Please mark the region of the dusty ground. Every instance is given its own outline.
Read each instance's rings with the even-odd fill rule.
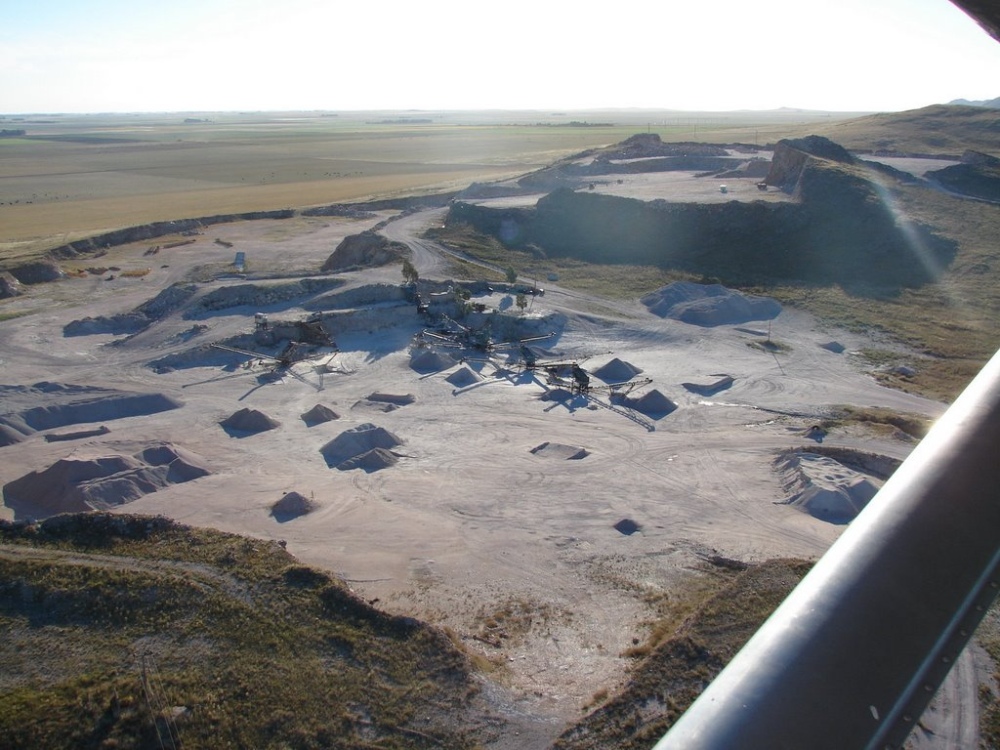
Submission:
[[[167,440],[204,459],[213,475],[143,496],[123,511],[166,515],[186,523],[286,541],[288,549],[307,563],[333,570],[385,610],[413,615],[453,629],[468,646],[499,665],[494,675],[508,688],[512,715],[532,715],[532,740],[521,746],[543,746],[602,688],[614,688],[623,677],[622,651],[645,634],[644,592],[662,591],[713,554],[745,560],[820,555],[843,529],[787,506],[772,460],[779,449],[817,445],[805,433],[833,404],[873,405],[937,416],[943,405],[880,387],[859,368],[850,353],[871,342],[845,332],[826,329],[804,314],[786,309],[770,324],[771,338],[787,347],[780,355],[751,346],[768,335],[768,322],[702,328],[653,316],[641,304],[604,301],[552,287],[525,314],[563,313],[567,326],[550,347],[594,370],[616,357],[641,369],[679,408],[661,419],[605,408],[605,396],[562,402],[541,399],[549,388],[535,377],[496,374],[491,366],[475,363],[482,380],[458,389],[445,379],[453,370],[425,374],[410,368],[410,339],[423,325],[410,304],[367,311],[364,324],[337,335],[339,372],[320,372],[305,362],[277,381],[261,381],[257,371],[201,366],[156,375],[146,363],[194,345],[182,335],[197,322],[208,327],[197,339],[203,343],[252,329],[254,308],[237,308],[192,321],[171,315],[119,347],[110,334],[64,337],[62,327],[74,319],[129,311],[199,266],[206,278],[244,249],[254,271],[315,271],[342,237],[376,222],[329,219],[214,226],[194,244],[144,257],[145,245],[113,249],[99,264],[152,269],[144,279],[70,279],[35,288],[3,310],[30,314],[0,322],[0,384],[21,385],[45,380],[167,394],[184,402],[181,409],[108,421],[109,434],[66,442],[45,442],[40,434],[0,450],[0,485],[71,455],[130,452]],[[403,440],[397,465],[370,473],[330,469],[318,449],[343,431],[367,423],[383,427]],[[248,437],[229,437],[218,422],[245,406],[280,420],[280,428]],[[911,443],[832,433],[824,442],[904,458]],[[292,489],[317,502],[319,510],[280,524],[269,507]],[[387,233],[412,240],[421,227],[440,221],[441,212],[425,212],[391,225]],[[398,266],[342,276],[349,286],[402,280]],[[682,382],[711,382],[719,372],[733,376],[733,386],[709,398],[682,387]],[[364,399],[373,393],[414,395],[414,402],[386,413]],[[574,461],[531,450],[546,442],[587,449],[588,457]],[[319,403],[338,411],[341,419],[310,427],[299,416]],[[435,274],[434,246],[423,241],[413,256],[423,279]],[[276,319],[303,317],[303,309],[262,309]],[[614,528],[624,518],[636,522],[640,531],[627,536]],[[847,348],[839,354],[820,346],[834,339]],[[476,300],[502,306],[500,294]],[[236,282],[217,278],[208,288]]]

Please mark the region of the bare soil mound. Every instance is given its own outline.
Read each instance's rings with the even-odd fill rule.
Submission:
[[[531,449],[531,453],[537,456],[545,458],[563,460],[579,460],[587,457],[591,454],[585,448],[572,446],[564,444],[548,442],[545,442]]]
[[[61,513],[105,510],[128,503],[173,484],[187,482],[207,475],[211,472],[200,458],[169,443],[150,447],[132,455],[114,455],[90,457],[74,457],[62,459],[43,471],[30,473],[5,485],[3,491],[5,504],[14,510],[17,519],[40,519]]]
[[[777,458],[776,466],[782,474],[786,490],[793,493],[782,502],[807,513],[818,519],[839,524],[848,523],[863,509],[879,489],[879,484],[868,477],[847,467],[830,457],[812,453],[793,452]]]
[[[353,405],[351,409],[358,409],[374,411],[382,413],[387,413],[395,410],[403,406],[411,404],[417,399],[411,394],[393,394],[373,393],[365,398],[360,400]]]
[[[705,327],[740,324],[754,320],[766,320],[775,318],[781,311],[781,305],[773,299],[751,295],[746,295],[717,284],[704,285],[691,282],[676,282],[640,298],[654,315]]]
[[[614,358],[603,366],[591,372],[591,375],[607,383],[616,383],[628,381],[644,370],[628,362],[622,360],[618,358]]]
[[[219,423],[230,434],[236,436],[243,434],[254,434],[274,429],[280,426],[280,422],[257,410],[245,408],[234,413]]]
[[[370,423],[366,423],[345,431],[321,447],[320,451],[330,467],[347,470],[359,467],[352,465],[345,465],[352,460],[376,449],[381,449],[388,451],[402,444],[401,440],[389,431]],[[383,456],[378,460],[384,460]]]
[[[318,505],[315,501],[295,491],[292,491],[285,494],[271,506],[271,514],[280,524],[309,513],[316,509]]]
[[[0,386],[0,403],[13,410],[0,415],[0,425],[26,436],[40,430],[53,429],[75,424],[106,421],[152,414],[182,407],[181,402],[163,394],[153,393],[130,393],[89,386],[67,385],[43,381],[29,386]]]
[[[310,427],[320,424],[339,419],[340,415],[328,407],[322,404],[317,404],[309,410],[300,415],[302,420]]]

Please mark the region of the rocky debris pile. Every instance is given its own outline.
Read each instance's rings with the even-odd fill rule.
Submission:
[[[105,510],[125,504],[171,485],[191,481],[212,473],[201,458],[172,444],[165,443],[151,446],[132,455],[76,456],[59,460],[44,471],[31,472],[3,486],[4,503],[14,510],[17,519],[39,519],[62,513]]]
[[[366,423],[345,431],[321,447],[320,451],[329,466],[341,470],[350,470],[354,468],[362,468],[369,471],[394,463],[397,456],[391,451],[403,443],[399,438],[387,430],[370,423]]]
[[[409,248],[403,243],[391,241],[374,231],[369,230],[356,235],[346,236],[324,263],[320,270],[325,273],[341,271],[351,268],[368,267],[375,267],[398,261],[409,255]]]
[[[184,404],[174,398],[158,393],[130,393],[91,386],[69,385],[43,381],[28,386],[12,386],[0,385],[0,404],[13,410],[0,415],[0,426],[26,437],[38,431],[54,429],[76,424],[107,421],[151,414],[179,408]]]
[[[691,282],[675,282],[640,298],[642,303],[655,315],[705,327],[739,324],[754,320],[767,320],[775,318],[781,311],[781,304],[770,298],[744,294],[727,288],[719,284],[702,285]]]
[[[562,460],[580,460],[585,458],[591,454],[585,448],[572,446],[559,443],[545,442],[529,450],[532,454],[544,458]]]
[[[280,426],[280,422],[260,411],[248,408],[244,408],[234,413],[219,423],[231,436],[239,437],[275,429]]]
[[[291,491],[284,495],[272,505],[270,515],[276,519],[280,524],[298,517],[309,514],[319,507],[317,502],[295,491]]]
[[[58,264],[51,260],[37,260],[6,269],[20,284],[31,285],[49,282],[64,278],[65,274]]]
[[[791,452],[781,455],[775,462],[776,469],[781,473],[786,491],[791,493],[782,503],[803,511],[818,519],[837,524],[848,523],[861,511],[878,491],[880,484],[828,456],[802,452]]]
[[[202,296],[194,308],[185,312],[185,319],[193,319],[204,316],[205,314],[238,307],[261,308],[283,304],[306,297],[310,297],[327,292],[343,284],[341,279],[325,279],[305,278],[294,281],[270,284],[240,284],[221,287]]]
[[[320,424],[339,419],[340,415],[328,407],[322,404],[318,404],[300,415],[302,420],[310,427]]]
[[[615,358],[604,365],[591,372],[591,375],[607,383],[616,383],[627,382],[643,371],[642,369],[618,358]]]
[[[482,381],[481,376],[466,365],[463,365],[445,378],[446,381],[457,388],[464,388],[475,384]]]
[[[8,271],[0,272],[0,299],[4,299],[21,295],[23,292],[23,287],[20,281]]]
[[[132,311],[111,316],[88,317],[72,321],[64,326],[63,332],[66,337],[99,334],[135,334],[145,329],[184,304],[193,296],[197,288],[194,284],[177,284],[169,287]]]
[[[601,158],[622,160],[672,156],[727,156],[728,153],[724,147],[711,144],[687,142],[678,142],[664,143],[658,134],[652,133],[640,133],[629,137],[617,145],[600,153]]]

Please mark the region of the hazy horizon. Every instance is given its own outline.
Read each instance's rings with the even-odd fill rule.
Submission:
[[[501,7],[445,0],[411,3],[388,0],[377,7],[306,0],[266,3],[261,0],[182,0],[155,6],[123,0],[41,0],[9,6],[0,33],[0,107],[10,114],[265,111],[609,110],[634,108],[701,112],[768,111],[780,108],[837,112],[902,111],[957,99],[984,100],[999,96],[1000,46],[949,0],[819,0],[804,6],[793,0],[721,0],[712,4],[643,2],[583,9],[562,1],[540,4],[512,0]]]

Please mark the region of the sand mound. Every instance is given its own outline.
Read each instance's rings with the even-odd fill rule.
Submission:
[[[439,353],[429,349],[422,349],[415,352],[411,358],[410,367],[417,372],[423,374],[438,372],[449,368],[455,365],[455,359],[448,355]]]
[[[546,458],[565,460],[577,460],[582,459],[591,454],[584,448],[549,442],[545,442],[531,449],[532,454]]]
[[[22,441],[25,436],[18,431],[7,425],[0,423],[0,447],[11,445]]]
[[[234,413],[219,423],[229,434],[240,433],[254,434],[278,428],[280,423],[262,412],[247,407]]]
[[[325,405],[317,404],[311,409],[300,415],[302,420],[310,427],[320,424],[339,419],[341,416]]]
[[[355,469],[361,469],[369,473],[376,471],[395,465],[398,461],[398,457],[392,452],[382,448],[376,448],[347,460],[337,465],[337,470],[347,471]]]
[[[41,472],[32,472],[3,486],[5,504],[15,510],[15,518],[43,518],[60,513],[105,510],[131,502],[147,494],[174,484],[186,482],[208,475],[210,471],[197,456],[169,444],[150,447],[131,456],[115,455],[88,458],[76,457],[62,459]]]
[[[728,375],[721,374],[710,376],[717,379],[707,383],[697,383],[685,382],[681,385],[689,391],[704,396],[711,396],[721,391],[729,388],[734,383],[734,378]]]
[[[466,365],[462,365],[460,368],[446,377],[446,381],[458,388],[463,388],[474,384],[482,380],[481,376]]]
[[[661,417],[671,413],[678,408],[676,404],[658,390],[653,389],[639,398],[627,398],[623,400],[623,405],[633,409],[651,417]]]
[[[743,323],[754,320],[766,320],[775,318],[781,311],[781,305],[773,299],[740,293],[717,284],[703,285],[690,282],[676,282],[640,298],[653,314],[681,321],[686,323],[708,327]]]
[[[644,370],[633,365],[618,358],[614,358],[609,362],[592,372],[591,375],[607,383],[617,383],[629,381]]]
[[[0,424],[24,435],[29,435],[36,431],[60,428],[68,425],[107,421],[151,414],[182,407],[180,401],[159,393],[130,393],[88,386],[66,385],[44,381],[28,386],[0,386],[0,403],[10,410],[0,415]]]
[[[312,499],[308,498],[297,492],[293,491],[287,493],[272,505],[270,515],[274,517],[278,522],[282,523],[307,514],[314,510],[319,506]]]
[[[320,451],[330,467],[341,468],[341,465],[376,449],[381,449],[388,451],[402,444],[401,440],[390,432],[371,423],[367,423],[345,431],[321,447]]]
[[[641,530],[641,525],[629,518],[623,518],[614,524],[613,528],[622,534],[628,536],[633,534]]]
[[[775,462],[784,477],[786,491],[793,492],[783,502],[824,521],[841,524],[850,522],[867,504],[879,489],[879,485],[867,477],[826,456],[809,453],[791,453],[781,457]]]

